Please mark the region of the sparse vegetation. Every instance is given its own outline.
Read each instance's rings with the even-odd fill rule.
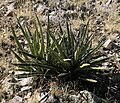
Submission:
[[[0,7],[0,49],[0,91],[0,103],[9,102],[23,102],[27,103],[40,102],[44,102],[48,103],[52,101],[63,103],[70,102],[90,102],[88,103],[96,102],[100,102],[111,103],[120,101],[119,96],[120,92],[119,91],[120,84],[119,77],[120,64],[119,66],[120,59],[119,52],[119,43],[120,38],[119,33],[119,10],[118,6],[120,1],[114,0],[115,1],[109,0],[98,1],[92,0],[38,0],[16,0],[10,1],[6,0],[1,2]],[[112,56],[114,58],[109,58]],[[102,39],[100,38],[105,37]]]
[[[106,60],[110,58],[103,55],[104,54],[98,53],[99,50],[102,46],[104,42],[100,41],[97,46],[93,48],[92,45],[94,37],[94,35],[90,35],[88,29],[89,25],[89,21],[86,25],[84,23],[80,26],[78,34],[73,34],[71,26],[70,26],[68,21],[66,21],[66,32],[62,31],[62,27],[59,23],[60,37],[58,38],[57,32],[52,32],[50,26],[49,15],[48,18],[47,32],[45,35],[43,34],[41,24],[37,16],[36,17],[37,20],[36,29],[34,33],[32,33],[26,23],[22,26],[17,18],[18,24],[23,33],[24,37],[28,43],[28,48],[27,50],[23,49],[22,45],[21,45],[15,32],[13,28],[11,26],[14,37],[15,40],[20,54],[15,53],[13,50],[11,50],[16,57],[18,59],[19,63],[14,63],[15,66],[19,66],[19,70],[18,68],[17,71],[22,71],[26,72],[24,74],[20,74],[19,77],[34,76],[40,76],[40,75],[45,78],[49,77],[49,81],[52,77],[60,78],[59,79],[64,81],[64,82],[76,80],[85,81],[93,83],[97,83],[101,85],[105,83],[106,79],[104,78],[108,78],[111,75],[105,75],[103,71],[107,69],[108,68],[100,67],[100,64],[104,62]]]

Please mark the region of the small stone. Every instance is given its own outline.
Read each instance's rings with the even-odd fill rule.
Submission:
[[[19,40],[19,43],[23,43],[23,41],[21,40]]]
[[[21,81],[17,83],[21,86],[24,86],[29,84],[32,83],[32,77],[28,77],[30,78],[21,78]]]
[[[86,97],[83,97],[87,99],[84,101],[91,103],[101,103],[103,101],[102,98],[99,97],[92,93],[87,91],[88,90],[84,90],[79,92],[85,96]]]
[[[104,48],[109,49],[111,48],[112,40],[108,39],[103,45]]]
[[[25,91],[31,89],[33,87],[29,86],[24,86],[26,87],[22,87],[21,90],[21,91]]]
[[[26,45],[29,43],[25,40],[24,44],[25,42],[25,46]]]
[[[19,96],[15,96],[12,100],[9,101],[9,103],[22,103],[23,99]]]
[[[13,16],[13,12],[15,3],[11,3],[8,7],[7,5],[8,10],[5,16]]]
[[[106,6],[107,6],[112,3],[112,0],[108,0],[106,4]]]
[[[39,5],[37,9],[37,12],[40,12],[42,14],[46,8],[44,5],[40,4]]]

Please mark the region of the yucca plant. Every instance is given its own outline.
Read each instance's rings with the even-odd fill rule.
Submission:
[[[99,63],[100,64],[109,58],[110,57],[105,57],[97,53],[100,48],[103,44],[101,40],[95,48],[92,47],[94,36],[95,35],[89,35],[88,28],[89,22],[85,25],[80,26],[80,28],[78,33],[76,36],[72,31],[72,29],[67,20],[66,21],[66,32],[63,31],[61,24],[59,24],[59,28],[60,32],[61,35],[59,39],[58,38],[57,32],[52,32],[50,26],[49,13],[48,16],[47,32],[45,36],[42,30],[41,24],[36,14],[36,26],[35,24],[36,29],[34,33],[31,32],[30,29],[26,23],[22,26],[17,18],[18,24],[26,40],[27,40],[29,49],[28,50],[24,50],[20,42],[19,41],[17,36],[13,27],[11,25],[13,35],[17,45],[20,53],[19,55],[12,50],[11,50],[16,57],[19,61],[19,63],[14,63],[15,66],[21,67],[17,70],[27,72],[27,74],[25,73],[21,75],[24,76],[33,76],[42,75],[46,77],[50,76],[54,76],[68,80],[75,79],[79,79],[92,82],[96,82],[100,80],[100,79],[103,75],[103,74],[102,70],[106,68],[103,68],[99,67]]]

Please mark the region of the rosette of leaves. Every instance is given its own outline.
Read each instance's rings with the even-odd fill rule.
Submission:
[[[36,29],[34,33],[30,31],[30,28],[26,25],[21,25],[18,19],[18,24],[28,44],[29,49],[27,50],[23,49],[23,47],[19,41],[17,36],[13,27],[11,25],[13,35],[17,45],[20,54],[15,53],[13,50],[11,50],[17,59],[18,59],[19,63],[14,63],[14,65],[21,67],[17,70],[22,71],[26,72],[25,73],[19,76],[34,76],[41,75],[46,77],[49,76],[54,76],[68,80],[75,79],[79,79],[92,82],[96,82],[100,80],[100,79],[103,75],[103,74],[102,70],[106,68],[99,67],[101,66],[99,65],[110,57],[105,57],[97,53],[100,48],[103,44],[101,40],[95,48],[92,47],[94,36],[95,35],[90,35],[88,31],[88,26],[89,22],[85,25],[80,26],[78,34],[74,35],[71,27],[68,22],[67,20],[66,23],[66,32],[64,32],[61,25],[59,24],[60,37],[58,40],[58,37],[57,32],[52,32],[50,28],[50,25],[49,14],[48,17],[47,32],[48,33],[44,34],[40,22],[36,14]]]

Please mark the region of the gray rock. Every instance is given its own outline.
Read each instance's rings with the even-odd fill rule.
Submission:
[[[79,91],[81,92],[77,95],[70,95],[70,97],[73,101],[74,99],[74,103],[107,103],[107,101],[106,101],[92,93],[86,90],[82,90],[84,91]]]
[[[9,101],[9,103],[22,103],[23,99],[19,96],[15,96],[12,100]]]
[[[37,8],[36,7],[37,12],[38,12],[42,14],[45,10],[46,9],[48,8],[44,5],[40,4],[39,4]]]

